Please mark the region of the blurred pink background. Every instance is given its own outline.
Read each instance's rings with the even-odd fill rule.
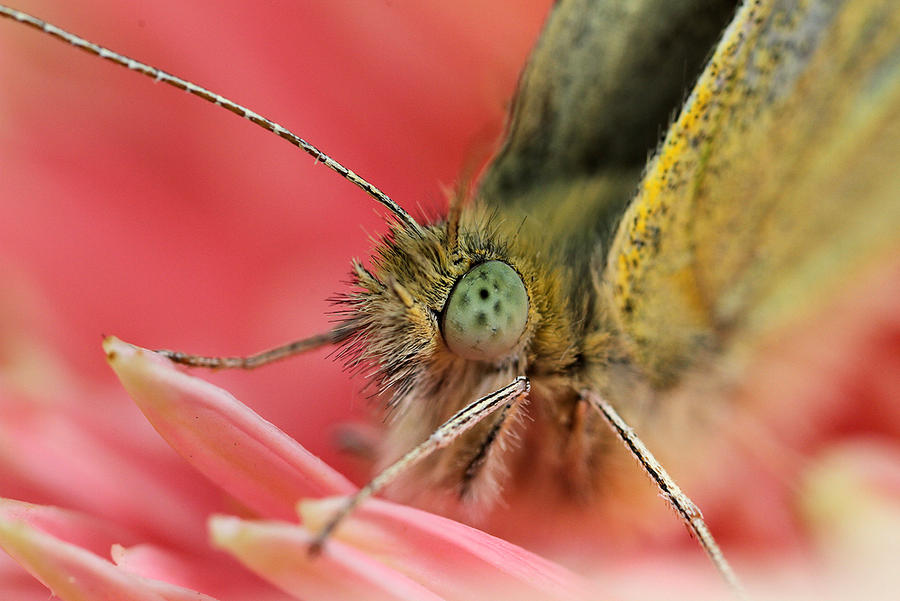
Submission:
[[[361,192],[281,140],[222,110],[6,21],[0,36],[0,163],[2,171],[0,246],[3,296],[27,298],[4,309],[3,328],[20,328],[58,353],[77,376],[99,386],[116,385],[99,348],[101,334],[113,334],[136,344],[214,354],[241,354],[328,329],[329,297],[346,288],[351,257],[366,257],[373,244],[368,237],[385,231],[377,206]],[[417,216],[433,215],[445,206],[443,189],[476,157],[484,157],[499,134],[516,78],[549,5],[549,1],[479,3],[356,2],[20,2],[15,6],[118,51],[215,90],[291,128],[377,185]],[[351,413],[361,413],[365,401],[337,363],[320,352],[254,373],[222,374],[214,378],[327,460],[340,463],[330,442],[334,424]],[[116,402],[131,403],[123,392]]]

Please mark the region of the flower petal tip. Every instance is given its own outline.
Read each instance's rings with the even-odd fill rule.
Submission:
[[[208,529],[210,533],[213,544],[220,549],[226,548],[229,542],[233,540],[239,534],[241,527],[241,521],[238,517],[223,515],[211,515],[208,520]]]
[[[119,358],[120,354],[127,349],[131,349],[135,348],[114,336],[105,336],[102,342],[102,346],[107,358],[107,360],[110,364],[114,364]]]
[[[330,518],[337,512],[342,502],[346,501],[347,497],[337,496],[332,497],[316,498],[304,498],[297,502],[296,507],[296,512],[303,526],[314,533],[322,529]]]
[[[172,365],[171,361],[151,350],[125,342],[114,336],[105,336],[102,342],[102,346],[109,364],[115,370],[119,366],[131,359],[139,358],[154,361],[162,365]]]
[[[183,371],[163,355],[124,342],[109,336],[102,344],[110,365],[125,389],[159,434],[180,454],[209,479],[257,513],[272,518],[293,519],[296,499],[308,496],[314,497],[353,492],[355,488],[351,482],[309,452],[282,431],[262,418],[225,390]]]

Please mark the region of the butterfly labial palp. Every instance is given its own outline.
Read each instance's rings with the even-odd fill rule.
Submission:
[[[819,148],[801,164],[851,159],[833,149],[840,143],[862,144],[851,122],[873,88],[860,87],[859,97],[835,93],[841,81],[863,80],[869,71],[852,64],[876,63],[889,52],[896,21],[884,20],[865,51],[854,45],[854,33],[880,13],[896,17],[885,3],[818,3],[790,12],[778,2],[742,5],[680,116],[646,169],[643,163],[682,97],[687,61],[698,71],[734,8],[723,2],[719,22],[677,21],[679,9],[645,3],[660,14],[655,22],[645,14],[572,1],[557,6],[522,81],[507,142],[481,180],[474,198],[457,198],[447,221],[417,225],[395,209],[399,221],[373,264],[355,266],[358,290],[346,296],[347,316],[333,331],[312,342],[342,343],[351,364],[375,366],[395,418],[389,441],[395,450],[407,450],[436,431],[431,447],[449,446],[416,466],[437,486],[490,505],[500,483],[519,489],[536,456],[554,467],[561,486],[592,496],[602,485],[609,450],[603,422],[607,418],[632,450],[644,452],[614,410],[640,425],[649,407],[660,407],[691,371],[739,351],[744,340],[785,303],[767,273],[784,274],[781,286],[803,286],[824,259],[822,230],[845,240],[846,252],[827,264],[841,269],[881,246],[897,215],[885,201],[895,182],[864,171],[872,185],[856,197],[862,204],[862,217],[847,228],[839,205],[810,199],[828,197],[818,170],[773,163],[773,150]],[[466,434],[451,440],[438,427],[476,399],[493,412]],[[683,518],[697,515],[644,454],[645,467],[675,500]],[[796,105],[805,100],[831,116],[831,127],[813,128]],[[890,157],[897,119],[883,118],[881,143]],[[168,354],[179,362],[229,367],[226,361]],[[666,52],[626,36],[651,35],[666,42]],[[827,68],[823,52],[860,58]],[[679,67],[669,80],[652,69],[669,69],[661,55]],[[679,32],[675,45],[652,27]],[[524,438],[517,448],[505,449],[513,432]],[[488,328],[487,338],[468,334],[482,324]],[[753,138],[754,156],[738,138]],[[458,420],[469,422],[474,413],[462,413]],[[532,423],[514,419],[526,411]],[[503,324],[489,320],[495,310]]]

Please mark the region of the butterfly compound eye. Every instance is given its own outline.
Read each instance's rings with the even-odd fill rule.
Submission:
[[[473,268],[460,278],[452,290],[444,310],[442,330],[445,342],[453,353],[464,358],[476,360],[491,360],[501,358],[514,348],[525,330],[528,317],[528,296],[522,279],[512,267],[502,261],[488,261]]]

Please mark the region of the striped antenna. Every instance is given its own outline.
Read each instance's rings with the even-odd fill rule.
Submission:
[[[17,21],[94,55],[189,93],[247,119],[266,130],[277,135],[315,158],[316,162],[323,164],[364,191],[375,200],[390,210],[399,221],[407,228],[421,233],[422,228],[405,210],[378,188],[330,157],[308,142],[282,126],[235,102],[205,88],[146,64],[105,48],[26,13],[0,4],[0,16]]]

